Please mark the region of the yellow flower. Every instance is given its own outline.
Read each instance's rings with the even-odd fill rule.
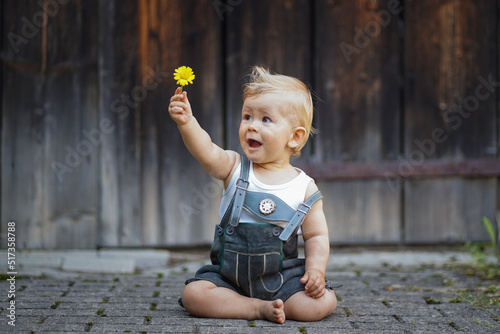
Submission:
[[[182,66],[176,69],[175,68],[174,79],[177,80],[177,84],[183,86],[190,84],[192,84],[194,79],[195,79],[195,76],[192,69],[190,67]]]

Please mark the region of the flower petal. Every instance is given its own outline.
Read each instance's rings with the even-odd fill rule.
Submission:
[[[184,86],[188,84],[192,84],[195,77],[193,71],[190,67],[182,66],[174,70],[174,80],[176,80],[178,85]]]

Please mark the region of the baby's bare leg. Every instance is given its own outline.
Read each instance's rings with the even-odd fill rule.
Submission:
[[[335,294],[333,291],[328,290],[323,297],[315,299],[307,296],[305,292],[301,291],[294,294],[285,301],[285,311],[287,318],[299,321],[317,321],[322,319],[331,314],[336,309],[337,301]]]
[[[265,319],[282,324],[285,320],[284,305],[281,300],[267,301],[243,296],[232,290],[217,286],[211,282],[200,280],[188,284],[184,289],[182,296],[182,301],[184,306],[191,314],[201,317],[216,318],[239,319],[255,320],[256,319]]]

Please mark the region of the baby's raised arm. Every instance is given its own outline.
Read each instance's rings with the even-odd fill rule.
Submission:
[[[213,143],[208,133],[202,129],[192,112],[190,104],[187,96],[187,92],[182,92],[179,86],[170,100],[170,104],[168,109],[171,117],[176,123],[186,146],[192,155],[197,159],[208,174],[220,180],[225,180],[229,177],[238,158],[238,154],[233,151],[224,150]]]

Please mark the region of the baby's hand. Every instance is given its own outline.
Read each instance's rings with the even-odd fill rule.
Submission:
[[[170,104],[168,109],[171,117],[178,125],[183,125],[188,123],[193,117],[191,107],[189,101],[187,97],[187,92],[183,92],[181,95],[181,88],[179,87],[175,90],[175,94],[170,100]]]
[[[301,279],[301,283],[306,284],[305,289],[306,295],[313,298],[321,298],[326,292],[325,285],[325,281],[324,277],[319,270],[313,270],[308,270],[305,274]]]

